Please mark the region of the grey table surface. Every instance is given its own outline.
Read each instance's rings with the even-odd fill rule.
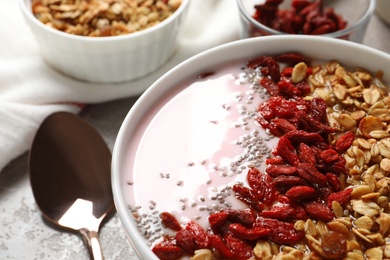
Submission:
[[[30,186],[28,168],[27,153],[12,161],[0,174],[0,259],[89,259],[88,253],[81,238],[75,234],[54,230],[45,224],[37,207]],[[88,106],[81,112],[81,116],[91,123],[101,134],[112,150],[117,133],[124,118],[138,97],[130,97],[109,102]],[[107,222],[103,225],[100,234],[100,238],[105,259],[139,259],[128,240],[117,213]],[[363,44],[385,52],[390,53],[390,26],[383,23],[381,19],[374,15],[368,26]]]

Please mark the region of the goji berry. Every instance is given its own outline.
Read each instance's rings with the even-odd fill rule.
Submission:
[[[335,129],[331,127],[324,123],[323,123],[304,112],[302,111],[297,111],[297,116],[299,123],[303,126],[302,129],[306,131],[311,132],[323,134],[327,134],[334,133]]]
[[[284,221],[292,220],[294,215],[295,215],[295,208],[294,208],[290,205],[279,203],[277,203],[270,208],[270,209],[262,211],[259,215],[262,217],[266,218],[270,218],[279,220]]]
[[[262,176],[264,175],[256,168],[252,167],[250,168],[249,169],[247,175],[247,179],[249,186],[253,189],[260,189],[263,184]]]
[[[197,247],[195,243],[195,239],[193,234],[188,230],[187,229],[183,229],[179,231],[175,234],[175,236],[176,244],[186,252],[191,254],[192,253],[194,252]]]
[[[280,136],[291,131],[297,130],[295,126],[287,120],[282,118],[274,118],[276,119],[272,119],[271,123],[274,124],[276,129],[280,131],[277,131],[279,132],[273,131],[271,133],[276,136]]]
[[[297,168],[293,166],[287,165],[269,165],[265,170],[265,172],[269,175],[273,177],[276,177],[280,175],[293,175],[297,173]]]
[[[299,163],[297,166],[297,172],[299,176],[306,180],[310,183],[314,185],[316,185],[320,187],[323,187],[327,185],[327,180],[326,176],[318,171],[312,164],[304,163]]]
[[[261,79],[259,83],[260,83],[261,86],[265,88],[270,96],[279,96],[279,90],[278,86],[272,79],[264,77],[264,78]]]
[[[332,173],[326,173],[326,175],[327,181],[329,185],[332,189],[334,191],[340,191],[341,187],[341,183],[337,176],[338,175],[336,175]]]
[[[312,149],[308,145],[304,143],[300,143],[298,147],[298,153],[300,161],[300,162],[304,163],[308,163],[314,165],[318,164],[317,163],[317,160],[315,155]]]
[[[163,241],[155,245],[152,249],[153,253],[160,259],[165,260],[177,259],[181,257],[183,254],[183,249],[176,245],[175,240],[172,238],[166,237],[165,236]]]
[[[248,209],[228,209],[226,210],[228,214],[228,218],[230,222],[244,224],[242,225],[248,226],[252,226],[255,221],[257,216],[255,211],[250,208],[246,208]]]
[[[293,245],[295,244],[304,238],[304,231],[299,231],[294,228],[294,224],[274,219],[268,218],[259,217],[256,221],[255,226],[266,228],[271,230],[269,234],[268,233],[268,238],[272,241],[279,244],[286,244]]]
[[[254,256],[253,252],[252,245],[237,237],[230,232],[228,232],[224,237],[225,240],[227,245],[233,253],[234,255],[234,259],[241,260],[245,260],[250,259]]]
[[[301,62],[306,62],[304,63],[308,64],[310,63],[308,59],[303,55],[299,53],[295,52],[290,52],[292,53],[284,53],[276,56],[275,58],[278,62],[285,63],[290,67],[292,67]]]
[[[181,230],[181,226],[177,219],[170,213],[168,212],[162,212],[160,216],[162,222],[166,227],[171,229],[175,231],[177,231]]]
[[[241,224],[237,223],[234,223],[229,225],[229,231],[236,236],[244,240],[256,240],[266,236],[270,231],[270,230],[265,228],[259,227],[247,228]]]
[[[290,78],[292,74],[293,68],[294,67],[285,67],[282,71],[281,73],[282,77],[286,77]]]
[[[344,205],[348,202],[350,201],[351,196],[352,188],[347,188],[347,189],[340,191],[332,193],[328,196],[327,203],[328,207],[331,208],[332,204],[333,201],[337,201],[340,205]]]
[[[262,202],[267,206],[269,206],[273,204],[273,203],[276,199],[278,195],[278,193],[274,185],[273,180],[269,175],[264,174],[263,180],[263,184],[261,187],[263,195],[263,199]]]
[[[324,141],[323,137],[319,134],[314,132],[309,132],[302,130],[297,130],[295,131],[291,131],[285,134],[285,138],[287,138],[290,142],[291,144],[295,146],[301,143],[305,143],[309,145],[320,143],[324,142]]]
[[[301,201],[314,198],[316,194],[316,190],[314,188],[307,186],[293,186],[295,187],[291,187],[285,194],[287,197],[293,201]]]
[[[347,151],[348,149],[352,144],[355,136],[354,135],[352,132],[348,132],[340,136],[336,142],[335,147],[336,151],[341,154]]]
[[[323,123],[326,123],[327,118],[327,114],[326,109],[327,111],[327,106],[325,102],[322,98],[313,98],[311,101],[310,109],[310,113],[313,118]]]
[[[279,65],[276,60],[272,57],[269,57],[267,60],[267,67],[269,71],[269,75],[272,80],[277,83],[280,79],[280,69]]]
[[[304,207],[306,211],[310,218],[317,220],[321,220],[322,221],[327,222],[331,221],[334,217],[333,213],[328,206],[320,202],[315,201],[311,201],[303,204]]]
[[[281,175],[274,178],[274,184],[277,189],[281,192],[285,193],[288,189],[294,186],[308,185],[308,182],[302,178],[301,177],[292,175],[292,176]]]
[[[273,151],[273,155],[278,155],[291,165],[295,165],[298,161],[299,163],[299,158],[294,147],[293,146],[290,142],[286,134],[279,139],[279,141],[275,147]]]
[[[337,161],[339,157],[339,155],[336,150],[331,149],[327,149],[323,151],[322,151],[320,155],[321,159],[322,159],[326,162],[324,163],[329,163]]]
[[[214,229],[218,229],[227,223],[228,219],[228,213],[224,212],[225,211],[221,211],[209,215],[208,220],[211,228]]]
[[[239,200],[245,203],[252,208],[258,211],[261,211],[264,207],[264,205],[252,191],[252,190],[247,187],[246,187],[241,184],[234,184],[232,188],[235,193],[235,197]]]
[[[296,88],[299,89],[302,95],[303,96],[309,93],[310,93],[311,89],[309,84],[305,81],[301,81],[301,82],[295,84]],[[310,75],[311,71],[312,71],[310,67],[309,69],[308,67],[306,75]]]
[[[222,238],[218,235],[213,234],[209,234],[210,243],[211,247],[218,251],[219,255],[225,259],[232,259],[234,258],[234,254],[233,253],[230,249],[225,243]]]
[[[281,82],[280,80],[277,84],[279,91],[280,94],[289,98],[290,97],[301,96],[302,93],[301,92],[295,85],[290,82],[283,80]]]
[[[347,173],[347,169],[346,164],[344,157],[340,156],[336,162],[330,163],[318,163],[317,166],[318,170],[322,172],[323,173],[331,172],[338,175]]]
[[[265,163],[268,165],[281,165],[287,163],[279,156],[274,156],[276,157],[268,158],[266,159]]]
[[[193,235],[195,244],[197,249],[200,249],[209,248],[209,244],[208,235],[201,225],[194,221],[189,221],[186,226],[186,230],[187,230]]]

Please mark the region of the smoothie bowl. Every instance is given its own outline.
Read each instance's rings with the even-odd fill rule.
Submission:
[[[390,138],[390,99],[388,91],[390,55],[355,43],[322,37],[288,35],[246,39],[220,46],[197,55],[174,68],[154,83],[140,98],[127,115],[118,134],[113,153],[112,178],[114,197],[118,213],[134,248],[142,259],[287,259],[356,259],[365,258],[380,259],[390,257],[388,242],[390,226],[389,208]]]

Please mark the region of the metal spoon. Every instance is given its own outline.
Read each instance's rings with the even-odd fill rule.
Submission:
[[[64,228],[69,231],[75,231],[81,234],[88,247],[91,259],[103,259],[98,235],[100,225],[103,219],[114,211],[114,206],[110,178],[111,152],[102,138],[95,129],[79,116],[66,112],[57,112],[47,117],[39,128],[33,141],[29,156],[30,178],[33,193],[38,206],[42,212],[44,218],[57,227]]]

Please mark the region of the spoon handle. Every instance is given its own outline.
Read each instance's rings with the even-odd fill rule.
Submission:
[[[81,229],[80,232],[84,239],[87,245],[90,256],[92,260],[103,260],[103,256],[99,240],[99,236],[97,231],[92,231],[85,229]]]

